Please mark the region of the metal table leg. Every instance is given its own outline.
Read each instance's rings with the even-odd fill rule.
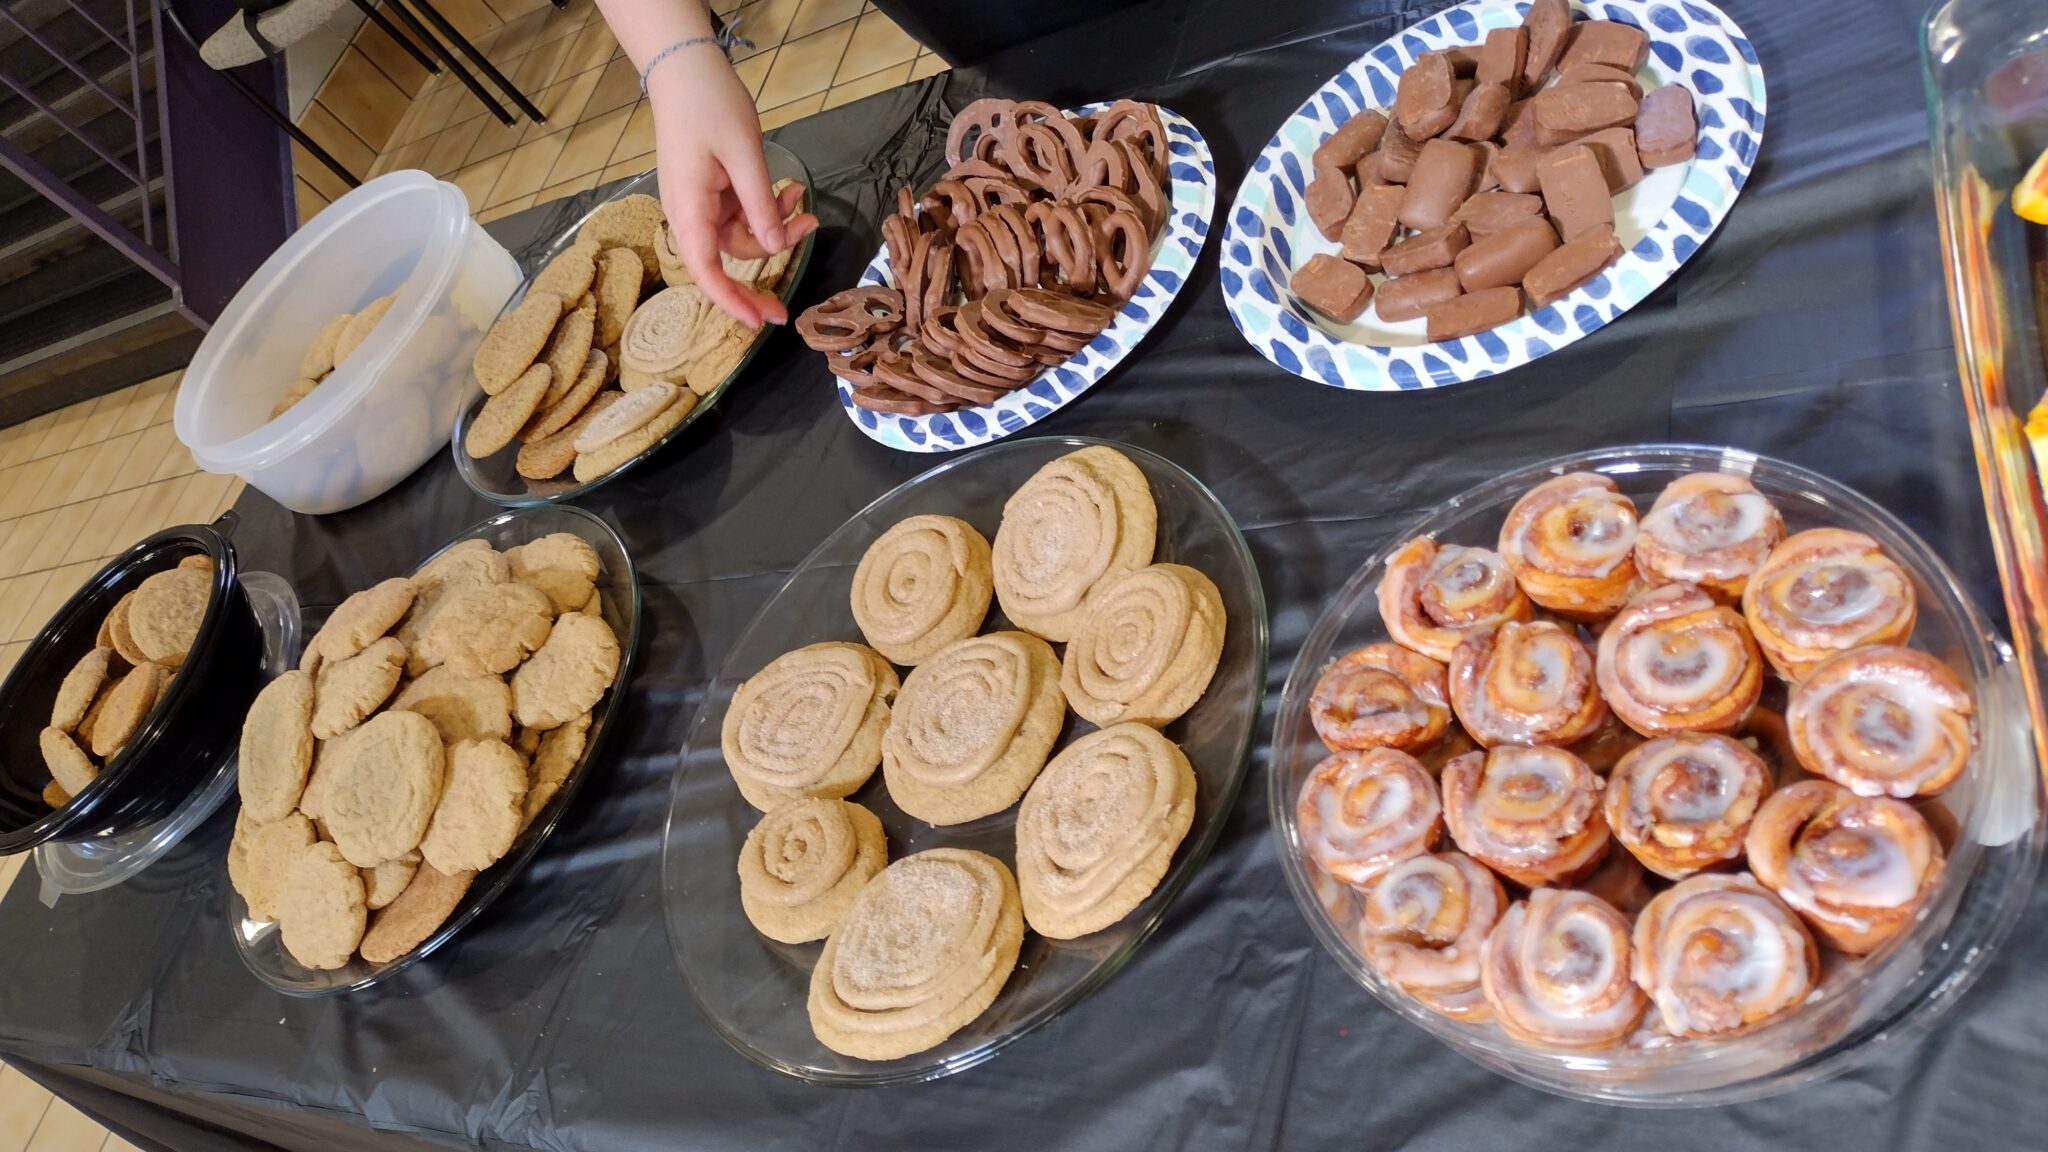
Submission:
[[[454,28],[429,0],[410,0],[410,6],[416,6],[429,23],[444,37],[468,58],[473,65],[492,80],[519,109],[537,123],[545,123],[546,116],[481,53]],[[401,8],[407,7],[407,0],[393,0],[394,7]]]
[[[513,117],[463,65],[445,45],[424,27],[402,0],[391,0],[393,12],[410,31],[450,68],[464,85],[500,122],[508,125],[513,122]],[[454,30],[435,14],[437,26],[450,33],[454,41],[462,46],[472,58],[476,58],[475,50],[464,40],[453,34]],[[492,75],[497,75],[493,68]]]

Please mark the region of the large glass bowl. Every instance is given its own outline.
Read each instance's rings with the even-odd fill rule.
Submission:
[[[663,853],[664,903],[677,967],[711,1024],[739,1051],[768,1067],[816,1083],[872,1085],[932,1079],[973,1066],[1070,1006],[1117,971],[1157,926],[1213,845],[1236,799],[1258,723],[1267,667],[1266,609],[1257,570],[1233,519],[1211,493],[1188,472],[1161,456],[1125,444],[1110,444],[1133,461],[1148,479],[1158,512],[1157,561],[1190,565],[1211,577],[1221,593],[1228,621],[1220,664],[1201,702],[1163,732],[1187,754],[1198,779],[1194,820],[1163,880],[1131,914],[1109,928],[1073,940],[1053,941],[1028,931],[1014,972],[989,1010],[928,1051],[893,1061],[860,1061],[827,1050],[812,1034],[806,1009],[808,984],[822,944],[783,945],[756,933],[741,908],[736,867],[744,837],[761,817],[739,794],[720,754],[720,727],[736,686],[780,654],[818,641],[861,639],[848,602],[854,570],[870,544],[897,521],[921,513],[961,517],[993,539],[1006,498],[1045,463],[1101,440],[1065,437],[1011,440],[950,461],[896,488],[850,519],[813,551],[755,617],[728,656],[692,725],[676,772]],[[879,772],[850,799],[872,810],[886,829],[891,860],[928,848],[955,847],[983,851],[1013,866],[1015,807],[969,823],[940,828],[906,816],[891,800]],[[1058,748],[1093,728],[1068,714]],[[1009,626],[995,607],[982,631]]]
[[[1770,1095],[1841,1072],[1878,1048],[1923,1030],[1979,973],[2023,907],[2041,853],[2040,788],[2013,656],[1930,548],[1888,512],[1846,487],[1795,466],[1731,449],[1676,445],[1650,445],[1593,451],[1524,468],[1469,490],[1403,528],[1348,581],[1311,630],[1286,683],[1274,740],[1268,802],[1275,841],[1290,888],[1319,939],[1347,972],[1383,1003],[1485,1067],[1560,1095],[1632,1105],[1673,1106],[1724,1103]],[[1495,547],[1501,522],[1516,499],[1543,480],[1572,470],[1603,473],[1644,510],[1667,483],[1686,472],[1717,471],[1746,476],[1783,511],[1787,533],[1823,526],[1851,528],[1874,537],[1909,572],[1919,596],[1919,618],[1910,643],[1946,661],[1975,696],[1978,748],[1960,783],[1933,803],[1932,822],[1956,830],[1941,885],[1911,928],[1870,958],[1825,964],[1824,978],[1807,1003],[1740,1037],[1585,1052],[1526,1044],[1490,1024],[1467,1024],[1439,1016],[1371,970],[1356,946],[1359,899],[1306,863],[1296,820],[1296,798],[1308,773],[1327,753],[1307,719],[1306,702],[1319,675],[1338,654],[1388,638],[1374,596],[1388,555],[1404,541],[1425,533],[1444,543]]]
[[[765,327],[725,378],[696,404],[678,424],[637,455],[606,474],[581,483],[568,473],[546,480],[529,480],[515,470],[519,439],[490,457],[475,459],[463,448],[467,431],[488,398],[478,394],[458,415],[450,446],[459,474],[474,492],[497,504],[514,507],[573,500],[626,474],[662,450],[713,409],[771,339],[778,338],[779,327]],[[809,170],[795,154],[769,140],[763,147],[771,180],[791,179],[805,186],[802,211],[816,211]],[[526,279],[503,307],[508,312],[522,301],[531,276],[576,242],[580,228],[598,206],[566,228],[526,269]],[[809,264],[816,238],[815,231],[798,243],[777,293],[786,306],[793,298]],[[619,187],[607,202],[638,194],[658,196],[657,173],[651,170]]]

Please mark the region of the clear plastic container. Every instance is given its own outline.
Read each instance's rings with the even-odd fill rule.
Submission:
[[[1268,806],[1283,871],[1306,919],[1338,964],[1384,1004],[1489,1069],[1564,1096],[1643,1106],[1718,1105],[1770,1095],[1845,1071],[1880,1047],[1916,1035],[1963,993],[1985,966],[2026,903],[2042,852],[2041,777],[2036,773],[2026,707],[2013,656],[1935,553],[1897,519],[1855,491],[1796,466],[1731,449],[1678,445],[1648,445],[1600,450],[1530,466],[1469,490],[1389,536],[1386,549],[1370,557],[1326,608],[1307,638],[1285,685],[1272,748]],[[1923,807],[1938,828],[1954,828],[1946,870],[1935,894],[1906,931],[1866,959],[1828,958],[1822,980],[1805,1004],[1737,1037],[1579,1051],[1522,1043],[1491,1024],[1463,1023],[1438,1015],[1370,969],[1358,949],[1359,898],[1306,863],[1296,819],[1296,798],[1306,776],[1327,752],[1308,721],[1305,705],[1317,679],[1336,655],[1388,637],[1374,595],[1389,554],[1413,536],[1492,548],[1511,504],[1544,479],[1570,471],[1602,472],[1644,510],[1668,482],[1687,472],[1716,471],[1745,476],[1781,509],[1787,533],[1825,526],[1850,528],[1870,535],[1910,573],[1920,611],[1910,644],[1946,661],[1975,697],[1977,750],[1957,786]]]
[[[356,506],[388,490],[447,445],[458,411],[478,391],[470,367],[477,344],[521,279],[513,257],[471,218],[465,197],[456,186],[411,169],[384,175],[343,196],[296,233],[255,272],[211,329],[184,375],[175,410],[175,431],[202,468],[237,475],[293,511],[319,515]],[[397,299],[369,336],[313,393],[275,421],[268,414],[297,377],[300,359],[317,332],[337,314],[355,311],[394,291]]]

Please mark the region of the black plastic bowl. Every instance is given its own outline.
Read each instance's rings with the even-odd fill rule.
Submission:
[[[236,555],[226,536],[236,522],[232,511],[211,525],[171,527],[142,541],[92,576],[30,643],[0,687],[0,856],[23,852],[47,841],[76,840],[127,831],[169,815],[237,744],[244,715],[258,688],[263,657],[262,633],[237,577]],[[48,723],[57,690],[66,673],[95,645],[99,625],[120,598],[150,576],[196,554],[211,558],[213,586],[207,611],[187,660],[142,726],[89,786],[61,809],[51,810],[40,797],[50,774],[42,759],[38,736]]]

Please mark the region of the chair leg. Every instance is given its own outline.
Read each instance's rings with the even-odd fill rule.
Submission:
[[[494,117],[504,124],[510,125],[514,121],[511,113],[503,107],[447,47],[429,31],[409,9],[403,0],[392,0],[392,11],[405,26],[443,62]],[[465,47],[469,47],[466,41],[457,40]]]
[[[442,70],[441,64],[398,28],[378,6],[375,0],[353,0],[354,4],[364,13],[366,17],[400,45],[429,73],[438,75]]]
[[[502,91],[510,101],[535,122],[545,124],[546,116],[448,21],[434,6],[430,0],[411,0],[411,5],[416,6],[429,23]],[[402,4],[404,0],[394,0],[394,4]]]

